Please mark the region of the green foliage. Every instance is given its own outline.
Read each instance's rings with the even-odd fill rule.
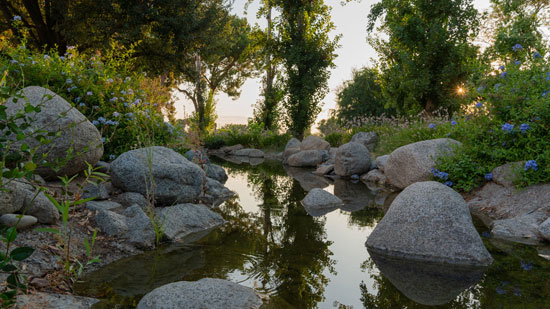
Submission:
[[[285,72],[284,88],[287,95],[283,103],[287,113],[286,124],[290,133],[298,138],[302,139],[306,130],[310,128],[321,110],[321,102],[328,90],[327,81],[330,75],[329,69],[334,66],[335,53],[340,36],[336,36],[333,40],[329,36],[329,32],[336,28],[330,20],[330,8],[321,0],[305,1],[283,0],[276,0],[272,2],[280,13],[280,19],[278,27],[281,38],[279,44],[278,54],[282,61]]]
[[[6,41],[1,41],[0,69],[7,72],[7,86],[17,89],[33,85],[45,87],[55,92],[72,104],[95,124],[105,138],[104,159],[109,159],[128,150],[137,143],[136,136],[146,130],[154,136],[156,144],[168,144],[178,139],[179,131],[172,124],[164,122],[164,117],[173,117],[175,109],[171,100],[170,89],[162,85],[158,79],[148,78],[143,74],[131,72],[132,66],[130,56],[133,52],[132,48],[113,50],[102,56],[98,55],[90,56],[78,53],[73,47],[63,56],[59,56],[53,52],[48,54],[37,54],[26,48],[25,42],[14,48]]]
[[[391,108],[385,108],[385,99],[383,96],[377,69],[366,67],[360,70],[354,70],[352,73],[352,79],[344,82],[338,89],[336,101],[337,105],[336,116],[340,123],[345,124],[357,123],[366,118],[373,116],[378,116],[385,115],[390,116],[395,114],[395,109]]]
[[[332,146],[330,147],[338,147],[342,145],[343,144],[344,134],[340,133],[332,133],[327,135],[323,138]]]
[[[400,113],[413,115],[423,111],[430,113],[442,107],[449,113],[459,110],[460,96],[456,91],[470,78],[476,66],[477,48],[471,43],[477,34],[479,19],[471,0],[382,0],[372,6],[369,16],[368,30],[371,34],[377,21],[381,23],[378,30],[388,36],[387,40],[371,35],[369,42],[379,54],[379,68],[381,72],[381,87],[387,103],[396,108]]]
[[[225,146],[229,146],[239,144],[248,147],[264,149],[270,149],[279,150],[284,148],[286,144],[292,137],[288,134],[278,134],[271,131],[267,131],[263,129],[264,125],[263,123],[256,123],[250,122],[249,125],[228,125],[210,134],[204,138],[204,146],[209,149],[216,149]]]

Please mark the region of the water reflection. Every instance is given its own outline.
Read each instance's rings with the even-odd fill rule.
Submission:
[[[286,169],[278,163],[267,160],[259,166],[226,162],[222,163],[230,176],[227,185],[238,194],[222,205],[220,211],[228,223],[193,244],[174,245],[118,261],[86,276],[84,283],[77,286],[77,291],[81,294],[103,298],[103,307],[110,308],[116,304],[131,307],[147,292],[166,283],[182,280],[194,281],[206,277],[223,278],[249,286],[271,297],[267,307],[276,308],[320,308],[349,306],[371,308],[423,308],[427,305],[441,304],[442,308],[512,308],[526,302],[530,308],[546,308],[545,297],[550,297],[550,263],[538,258],[535,248],[510,247],[484,240],[495,260],[484,277],[476,272],[451,272],[368,256],[364,242],[391,202],[394,196],[379,191],[376,196],[361,183],[337,180],[332,185],[330,180],[312,174],[310,170]],[[300,202],[312,187],[323,187],[339,196],[347,205],[318,218],[308,214]],[[522,270],[520,261],[533,262],[533,269],[529,271]]]

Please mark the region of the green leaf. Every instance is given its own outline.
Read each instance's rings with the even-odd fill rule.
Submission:
[[[33,171],[35,170],[37,166],[34,162],[30,161],[28,162],[24,165],[24,169],[27,171]]]
[[[4,266],[1,269],[2,271],[7,272],[11,272],[17,270],[17,267],[11,264],[8,264]]]
[[[17,235],[17,231],[15,226],[7,229],[6,234],[6,241],[8,242],[12,242],[16,239]]]
[[[26,104],[24,108],[25,113],[30,113],[34,112],[35,109],[34,108],[31,104]]]
[[[15,249],[10,252],[10,257],[15,260],[18,261],[22,261],[29,257],[36,250],[30,247],[20,247]]]

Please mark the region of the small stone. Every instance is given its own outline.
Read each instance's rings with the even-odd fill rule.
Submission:
[[[170,241],[178,241],[182,240],[187,236],[191,234],[205,231],[216,227],[226,222],[218,213],[214,212],[204,205],[198,204],[179,204],[177,205],[155,209],[155,215],[158,220],[163,223],[163,231],[166,238]]]
[[[10,227],[15,226],[17,223],[17,229],[24,229],[33,225],[37,223],[38,221],[37,217],[27,215],[11,214],[5,214],[1,216],[0,217],[0,224]]]
[[[103,210],[98,213],[95,217],[96,223],[101,230],[106,234],[110,236],[121,236],[125,234],[128,230],[128,226],[127,221],[125,216],[116,213],[108,210]]]
[[[135,192],[125,192],[120,194],[113,197],[113,201],[118,203],[122,205],[122,207],[127,208],[135,204],[139,205],[142,209],[146,209],[148,203],[146,199],[142,194]]]
[[[110,165],[110,163],[102,161],[98,161],[98,162],[95,166],[97,171],[103,173],[109,173],[111,168]]]
[[[93,211],[110,210],[114,210],[118,209],[122,207],[122,205],[116,202],[112,201],[90,201],[86,203],[86,208]]]
[[[94,184],[90,183],[84,189],[84,191],[82,197],[83,199],[94,198],[96,199],[94,200],[105,200],[109,198],[109,193],[106,187],[103,183]]]
[[[513,183],[518,180],[523,167],[526,161],[522,161],[520,162],[511,162],[495,168],[492,172],[492,179],[494,182],[506,187],[509,187],[513,186]]]
[[[314,209],[325,208],[337,208],[343,206],[342,200],[334,195],[322,189],[318,188],[315,188],[310,191],[302,201],[303,206],[307,209],[311,209],[316,208]]]
[[[38,288],[44,288],[48,286],[49,286],[49,282],[47,279],[43,278],[33,278],[30,283],[34,286]]]

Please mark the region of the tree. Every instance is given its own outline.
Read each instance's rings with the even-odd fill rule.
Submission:
[[[423,110],[429,114],[442,107],[449,112],[457,111],[461,87],[473,72],[477,49],[472,43],[479,27],[478,15],[470,0],[383,0],[372,6],[368,18],[369,41],[381,58],[378,63],[381,73],[381,85],[384,96],[388,102],[402,113],[417,113]],[[372,35],[377,20],[381,22],[379,31],[387,35],[388,39],[384,40]]]
[[[490,61],[496,61],[508,62],[514,60],[516,56],[513,46],[518,44],[531,53],[539,52],[540,54],[544,55],[546,48],[541,30],[541,26],[548,25],[549,21],[550,9],[548,0],[526,0],[522,1],[514,0],[492,0],[492,9],[488,19],[484,27],[485,36],[492,45],[485,52]]]
[[[336,100],[337,106],[336,116],[341,124],[348,124],[355,123],[362,124],[362,120],[372,116],[393,115],[396,111],[392,108],[385,108],[385,101],[380,84],[378,71],[374,68],[364,68],[360,70],[354,70],[352,74],[352,79],[344,82],[337,90],[337,96]]]
[[[223,92],[236,99],[240,94],[240,88],[245,81],[256,74],[256,58],[257,46],[252,38],[252,30],[246,20],[230,15],[226,10],[221,12],[212,29],[217,29],[209,45],[202,46],[196,53],[194,64],[187,62],[187,66],[175,78],[179,91],[183,93],[193,102],[195,110],[195,122],[200,132],[212,130],[216,119],[215,110],[215,97],[218,92]]]
[[[287,114],[286,123],[291,133],[298,138],[302,139],[306,130],[311,127],[321,109],[321,102],[328,90],[327,82],[330,75],[329,68],[334,67],[335,51],[338,46],[339,35],[332,40],[329,36],[329,32],[335,28],[334,24],[330,21],[330,8],[321,0],[272,0],[280,13],[278,28],[280,39],[278,53],[282,61],[285,72],[284,89],[287,96],[283,102]]]

